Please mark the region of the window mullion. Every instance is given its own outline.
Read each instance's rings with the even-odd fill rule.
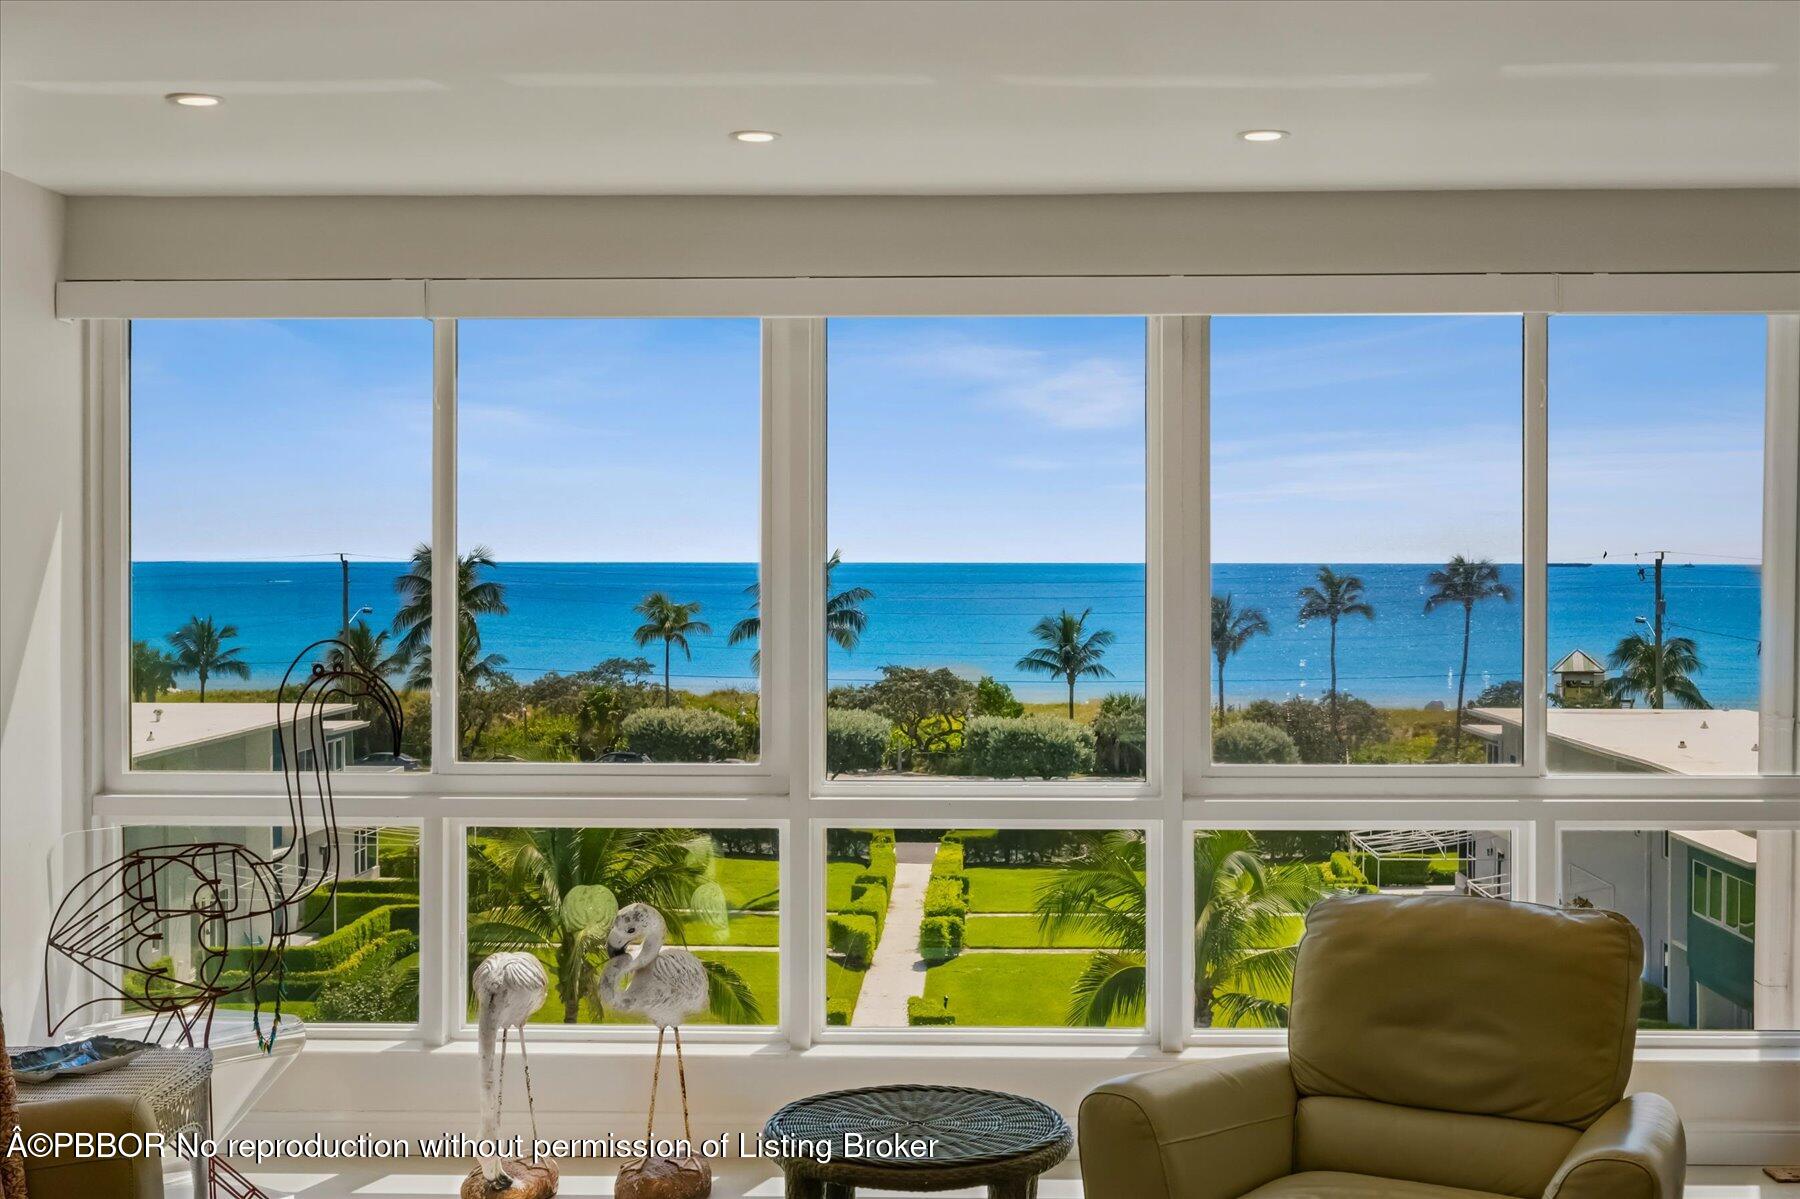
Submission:
[[[457,321],[434,320],[432,523],[432,669],[430,683],[433,771],[454,772],[460,747],[457,722],[458,610],[457,529]]]
[[[1524,316],[1523,351],[1523,485],[1523,588],[1524,638],[1522,672],[1523,767],[1527,775],[1541,778],[1546,772],[1547,758],[1546,715],[1548,511],[1548,315],[1532,312]]]
[[[1796,714],[1800,712],[1797,623],[1800,619],[1800,586],[1796,580],[1800,550],[1800,357],[1800,315],[1782,314],[1768,317],[1766,374],[1763,520],[1761,710],[1759,765],[1761,774],[1793,774],[1796,766]]]

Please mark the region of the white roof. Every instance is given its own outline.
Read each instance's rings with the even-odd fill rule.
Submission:
[[[1684,830],[1672,832],[1673,837],[1753,868],[1757,862],[1757,839],[1755,834],[1732,830]]]
[[[1555,708],[1548,710],[1547,732],[1551,739],[1660,772],[1689,775],[1757,774],[1759,770],[1760,715],[1754,709],[1656,709],[1634,708],[1605,709]],[[1520,708],[1471,708],[1475,720],[1520,727]]]
[[[273,702],[211,702],[205,703],[133,702],[131,716],[131,756],[134,760],[150,755],[236,738],[261,731],[273,731],[280,722],[279,705]],[[360,722],[332,720],[354,712],[354,703],[329,703],[321,708],[329,730],[334,724],[360,728]]]

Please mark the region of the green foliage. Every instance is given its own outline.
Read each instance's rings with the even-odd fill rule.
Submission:
[[[1378,859],[1368,854],[1359,854],[1355,861],[1364,881],[1380,886],[1407,886],[1412,887],[1439,884],[1443,881],[1454,881],[1455,865],[1453,860],[1424,856],[1385,857]]]
[[[625,738],[633,751],[645,754],[656,762],[715,762],[738,756],[742,745],[740,729],[736,722],[716,712],[686,708],[641,709],[627,718],[622,725]]]
[[[829,861],[854,861],[868,862],[873,838],[873,830],[849,828],[831,828],[826,831],[826,856]]]
[[[367,945],[398,930],[417,932],[418,903],[396,904],[390,895],[387,903],[368,912],[310,943],[289,945],[282,954],[285,967],[291,973],[327,971],[340,964]],[[246,970],[264,953],[261,946],[232,945],[226,948],[223,965],[227,969]]]
[[[131,643],[130,678],[131,699],[135,702],[154,702],[162,693],[173,689],[176,684],[177,661],[168,654],[152,647],[147,641],[136,640]]]
[[[1223,724],[1214,732],[1213,751],[1214,761],[1222,763],[1293,764],[1300,762],[1300,755],[1291,736],[1280,727],[1248,720],[1235,720]]]
[[[868,915],[848,914],[827,916],[827,943],[829,948],[843,957],[846,965],[857,968],[866,968],[872,957],[879,935],[875,920]]]
[[[886,716],[894,724],[902,769],[922,769],[931,758],[955,752],[961,748],[964,719],[975,702],[975,686],[949,670],[890,666],[881,667],[883,679],[865,688],[833,690],[828,706],[865,708]]]
[[[827,1024],[831,1026],[846,1026],[850,1024],[867,971],[847,967],[836,959],[827,958],[825,965]]]
[[[984,675],[975,683],[975,700],[973,712],[977,715],[1014,718],[1024,715],[1024,708],[1008,685],[1000,682],[989,675]]]
[[[1258,851],[1265,861],[1276,864],[1283,864],[1305,861],[1321,861],[1344,848],[1346,837],[1342,832],[1319,830],[1284,830],[1266,829],[1257,831]]]
[[[1668,1019],[1668,998],[1666,990],[1660,985],[1645,980],[1642,987],[1639,1017],[1640,1024],[1667,1025]]]
[[[826,771],[832,777],[845,772],[868,772],[880,769],[894,730],[892,722],[876,712],[856,709],[828,709],[826,715]]]
[[[1518,680],[1508,680],[1484,688],[1472,702],[1474,707],[1523,707],[1523,683]]]
[[[418,1019],[418,969],[389,965],[349,978],[336,979],[319,989],[313,1017],[319,1021],[353,1023],[410,1022]]]
[[[1029,866],[1062,861],[1078,853],[1084,841],[1078,832],[1058,829],[1005,829],[970,831],[965,833],[963,844],[963,858],[966,868],[990,866]]]
[[[934,879],[944,875],[960,873],[965,867],[965,848],[959,836],[953,833],[945,836],[940,842],[934,854],[931,873]]]
[[[378,851],[379,872],[388,879],[409,881],[416,894],[419,875],[419,847],[416,842],[410,845],[381,846]]]
[[[998,778],[1024,777],[1061,778],[1093,770],[1096,744],[1094,731],[1069,719],[1040,715],[1011,719],[995,717],[976,717],[970,720],[963,740],[967,765],[974,774]]]
[[[967,916],[969,910],[968,897],[968,880],[966,875],[947,875],[935,877],[928,883],[924,903],[925,917],[955,917],[959,919]]]
[[[418,899],[418,883],[411,880],[352,880],[343,884],[335,891],[329,887],[322,887],[309,896],[302,910],[302,926],[299,931],[321,936],[357,921],[379,908],[397,904],[410,904],[416,906]]]
[[[965,919],[959,916],[927,916],[920,924],[917,946],[920,957],[929,962],[936,963],[953,958],[962,951],[965,941]]]
[[[929,998],[925,996],[909,996],[907,1004],[908,1024],[915,1027],[934,1026],[952,1026],[958,1022],[944,1000]]]
[[[1103,773],[1140,777],[1145,771],[1147,740],[1147,713],[1145,697],[1132,693],[1114,692],[1103,697],[1092,725],[1096,743],[1096,763]]]
[[[196,675],[199,700],[204,703],[209,678],[216,676],[249,679],[251,672],[248,662],[241,657],[242,649],[235,647],[227,648],[225,643],[238,638],[238,628],[233,625],[217,625],[210,615],[203,618],[196,615],[178,629],[168,634],[167,639],[174,650],[173,665],[175,673]]]
[[[1328,702],[1295,697],[1284,701],[1256,700],[1242,708],[1242,719],[1279,728],[1287,733],[1304,763],[1324,763],[1341,761]],[[1338,722],[1350,755],[1365,746],[1385,741],[1390,733],[1385,716],[1366,701],[1347,695],[1338,695]]]
[[[839,909],[841,914],[869,916],[875,923],[876,936],[880,936],[887,914],[889,902],[889,891],[884,887],[872,886],[865,889],[863,893],[853,898],[843,907]]]

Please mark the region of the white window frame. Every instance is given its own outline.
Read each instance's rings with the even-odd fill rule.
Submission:
[[[1555,902],[1562,828],[1800,828],[1800,780],[1792,775],[1799,647],[1795,576],[1800,549],[1800,317],[1785,307],[1770,317],[1765,505],[1763,718],[1766,771],[1758,778],[1547,775],[1541,705],[1529,705],[1525,762],[1489,767],[1221,768],[1210,763],[1207,622],[1171,620],[1170,613],[1201,613],[1209,586],[1208,315],[1504,312],[1522,317],[1526,694],[1543,695],[1547,468],[1547,324],[1551,312],[1767,311],[1794,289],[1759,277],[1442,276],[1204,280],[1147,279],[646,281],[430,281],[420,290],[434,327],[433,545],[455,545],[455,321],[458,316],[763,315],[762,580],[765,608],[761,756],[750,766],[621,768],[558,764],[460,763],[438,751],[433,772],[340,777],[339,816],[345,824],[413,824],[421,830],[421,1020],[415,1029],[332,1027],[314,1035],[464,1040],[462,840],[472,825],[601,824],[775,827],[781,831],[781,1014],[771,1030],[694,1029],[690,1039],[785,1041],[793,1050],[856,1040],[963,1045],[1140,1043],[1163,1050],[1280,1044],[1282,1033],[1191,1028],[1191,831],[1202,828],[1459,826],[1512,831],[1516,897]],[[823,774],[826,316],[1147,313],[1146,691],[1152,720],[1145,780],[1044,783],[825,779]],[[1147,833],[1151,1009],[1142,1035],[1096,1030],[828,1029],[823,1022],[823,830],[830,827],[1136,827]],[[93,301],[88,340],[92,530],[90,604],[91,823],[281,823],[286,810],[278,775],[126,771],[128,725],[129,498],[127,316],[277,316],[280,291],[231,285],[91,284]],[[1732,1043],[1800,1046],[1800,1033],[1643,1033],[1640,1046],[1670,1050]],[[434,743],[454,745],[453,690],[441,676],[433,682]],[[453,627],[453,554],[437,554],[437,627]],[[545,1029],[552,1038],[632,1040],[638,1029]]]

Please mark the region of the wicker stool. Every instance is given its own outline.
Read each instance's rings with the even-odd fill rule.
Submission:
[[[1064,1160],[1073,1144],[1070,1129],[1057,1111],[1038,1100],[1006,1093],[959,1087],[900,1085],[847,1090],[805,1098],[784,1106],[764,1125],[764,1139],[829,1145],[829,1162],[819,1153],[780,1157],[789,1199],[851,1199],[857,1185],[921,1193],[985,1185],[993,1199],[1032,1199],[1039,1175]]]

